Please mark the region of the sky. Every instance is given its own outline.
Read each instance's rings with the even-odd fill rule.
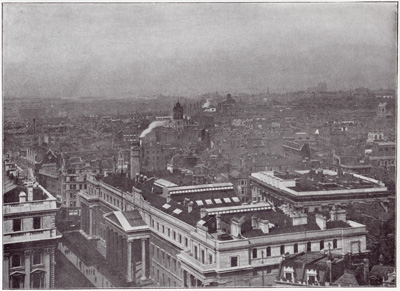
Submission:
[[[9,97],[100,97],[121,98],[158,94],[183,96],[218,91],[253,93],[270,91],[277,92],[304,90],[325,81],[329,90],[335,90],[362,87],[373,89],[395,87],[397,80],[397,7],[395,2],[377,3],[343,3],[169,3],[81,4],[73,3],[43,4],[3,3],[3,95]]]

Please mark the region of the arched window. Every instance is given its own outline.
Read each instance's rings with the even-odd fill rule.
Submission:
[[[294,253],[298,253],[298,243],[295,243],[294,246]]]
[[[324,249],[324,240],[321,240],[320,243],[320,250]]]

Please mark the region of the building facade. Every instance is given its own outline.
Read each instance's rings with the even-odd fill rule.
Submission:
[[[289,172],[282,173],[277,171],[268,171],[252,173],[250,178],[251,182],[252,196],[253,201],[267,200],[276,206],[286,203],[293,206],[306,208],[307,211],[321,210],[325,207],[331,207],[334,205],[345,205],[352,202],[361,201],[387,201],[390,193],[384,183],[358,174],[346,173],[340,169],[339,172],[319,169],[320,170],[309,170]]]
[[[50,193],[37,183],[27,182],[24,185],[15,183],[6,176],[4,182],[3,219],[3,289],[49,289],[54,288],[54,270],[55,262],[54,253],[57,241],[61,236],[57,231],[55,224],[55,216],[57,211],[56,200]]]
[[[80,191],[79,196],[82,213],[82,232],[88,240],[96,241],[96,246],[106,258],[115,236],[111,233],[118,232],[121,241],[120,245],[125,248],[124,237],[128,234],[115,230],[115,226],[109,220],[110,215],[125,217],[133,210],[137,210],[150,233],[149,240],[144,242],[141,262],[144,266],[139,269],[146,270],[135,283],[139,285],[151,278],[156,285],[163,287],[186,287],[219,286],[223,287],[238,286],[260,286],[273,285],[284,254],[291,253],[331,250],[338,253],[366,253],[366,231],[365,226],[346,219],[346,215],[339,209],[332,209],[330,222],[324,217],[293,210],[289,207],[277,208],[267,201],[260,201],[252,203],[241,203],[231,183],[188,186],[174,186],[163,189],[162,194],[153,193],[151,180],[139,183],[120,175],[97,179],[88,179],[88,189]],[[133,230],[132,237],[137,235]]]

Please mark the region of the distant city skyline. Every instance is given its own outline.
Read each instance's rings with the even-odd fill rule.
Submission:
[[[371,89],[396,88],[397,80],[397,2],[359,3],[145,3],[105,4],[71,3],[36,4],[3,3],[3,95],[7,97],[123,97],[160,94],[185,96],[217,91],[252,93],[287,91],[298,91],[317,86],[319,82],[326,82],[329,90],[346,90],[351,88],[364,87]]]

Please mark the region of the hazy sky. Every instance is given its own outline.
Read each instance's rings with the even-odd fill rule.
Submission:
[[[218,91],[243,92],[264,92],[269,86],[271,91],[304,89],[326,80],[329,89],[345,89],[363,86],[369,88],[394,87],[396,83],[397,59],[396,3],[282,4],[266,3],[232,3],[162,4],[158,3],[138,4],[7,4],[3,5],[3,44],[4,92],[6,96],[25,97],[68,97],[91,96],[126,97],[141,94],[194,94]]]

